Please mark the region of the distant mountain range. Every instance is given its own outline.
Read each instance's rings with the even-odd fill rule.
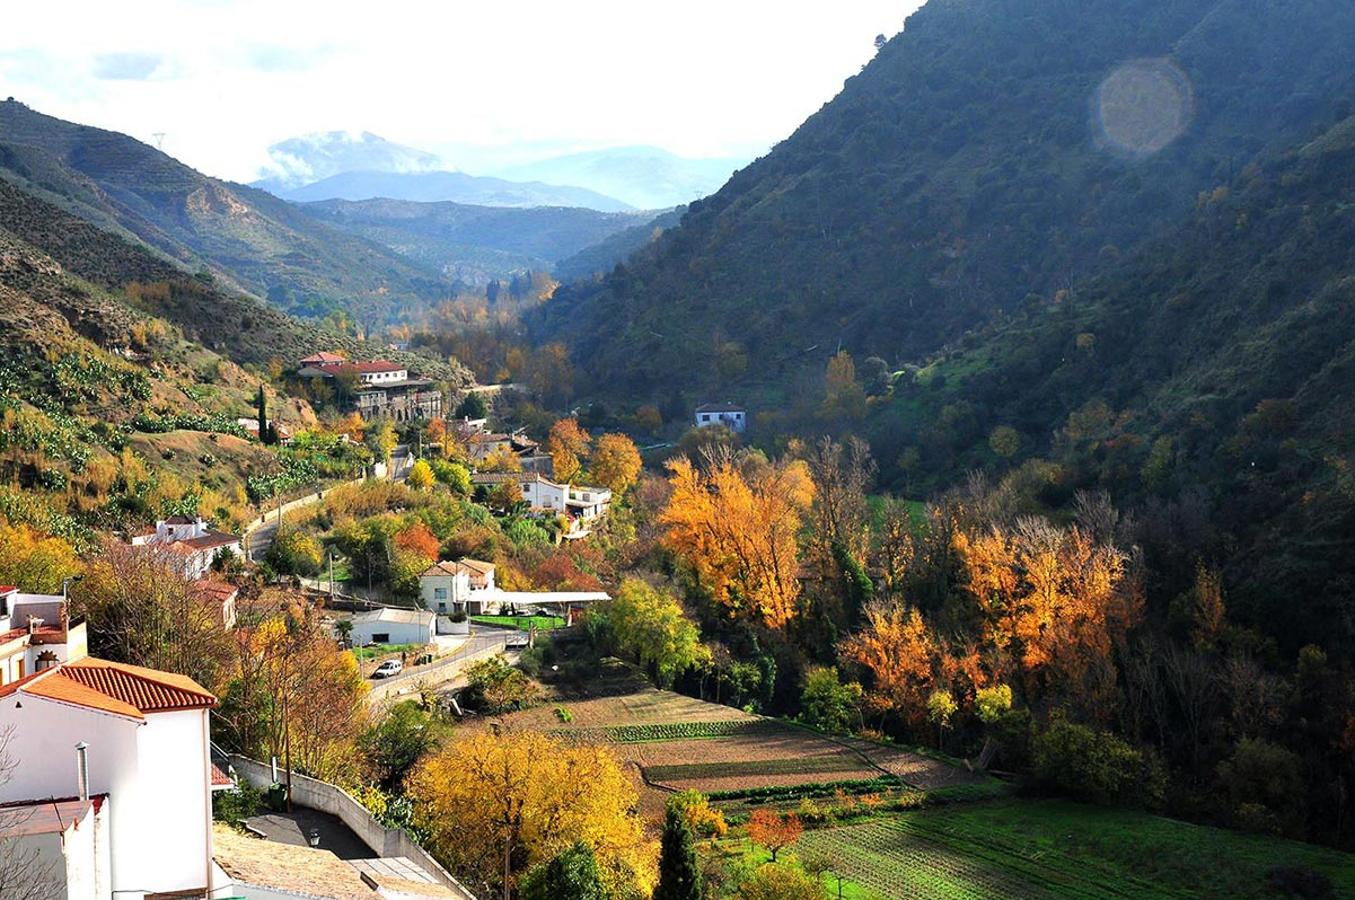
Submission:
[[[634,146],[614,148],[555,157],[523,165],[518,165],[496,171],[491,174],[517,181],[540,181],[581,186],[618,199],[640,209],[664,209],[692,202],[716,192],[746,160],[731,158],[684,158],[657,147]]]
[[[447,278],[474,286],[523,270],[550,272],[559,260],[571,257],[633,227],[647,225],[653,218],[650,213],[604,212],[582,208],[538,207],[525,209],[467,205],[448,202],[424,203],[402,200],[376,199],[360,201],[332,200],[303,204],[301,208],[327,225],[387,246],[419,263],[441,271]]]
[[[263,177],[252,185],[276,194],[303,186],[345,172],[372,171],[403,173],[437,171],[445,168],[440,158],[435,154],[394,143],[366,131],[356,135],[343,131],[333,131],[290,138],[268,147],[269,164]]]
[[[296,202],[335,200],[361,201],[380,198],[420,202],[449,202],[487,206],[512,207],[535,207],[539,206],[580,207],[606,212],[631,211],[631,205],[584,188],[552,185],[537,182],[523,183],[446,171],[422,172],[394,172],[369,170],[343,172],[294,189],[275,189],[277,197]]]
[[[685,158],[657,147],[630,146],[567,154],[509,166],[481,175],[466,174],[438,155],[391,142],[366,131],[358,135],[336,131],[291,138],[270,146],[266,172],[251,185],[292,201],[391,199],[509,207],[548,206],[581,207],[606,212],[671,209],[716,192],[746,160],[735,158]]]

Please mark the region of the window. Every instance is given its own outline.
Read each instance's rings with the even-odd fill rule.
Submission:
[[[434,599],[440,601],[445,601],[448,596],[448,591],[446,587],[434,588]]]
[[[711,418],[709,414],[701,414],[701,421],[706,422],[710,422]]]
[[[385,644],[390,643],[390,637],[389,633],[373,633],[372,638],[372,643]]]

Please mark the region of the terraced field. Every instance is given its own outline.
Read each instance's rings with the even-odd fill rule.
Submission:
[[[1123,810],[1105,809],[1058,801],[1003,801],[965,807],[908,812],[852,825],[807,831],[795,849],[802,854],[821,854],[833,861],[832,870],[881,900],[950,900],[954,898],[1275,897],[1267,882],[1276,866],[1302,866],[1331,880],[1334,896],[1355,896],[1355,856],[1311,846],[1235,833]]]

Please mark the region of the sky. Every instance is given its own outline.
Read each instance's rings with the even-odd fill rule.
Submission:
[[[369,131],[395,142],[440,153],[449,165],[474,174],[559,153],[628,145],[655,145],[685,156],[752,158],[764,152],[835,95],[874,53],[874,36],[896,34],[921,0],[694,0],[662,4],[632,0],[481,0],[325,2],[306,0],[42,0],[10,0],[0,30],[0,97],[11,96],[46,114],[123,132],[152,144],[161,132],[164,151],[209,174],[245,182],[258,176],[272,142],[323,130]]]

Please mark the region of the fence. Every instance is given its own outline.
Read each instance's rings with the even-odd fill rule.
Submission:
[[[466,900],[475,900],[474,896],[468,891],[403,830],[382,825],[353,797],[335,785],[302,775],[292,773],[292,798],[294,804],[335,815],[379,857],[406,857],[446,887],[458,892]],[[261,790],[268,790],[273,784],[272,767],[240,755],[230,755],[230,762],[237,775]]]

